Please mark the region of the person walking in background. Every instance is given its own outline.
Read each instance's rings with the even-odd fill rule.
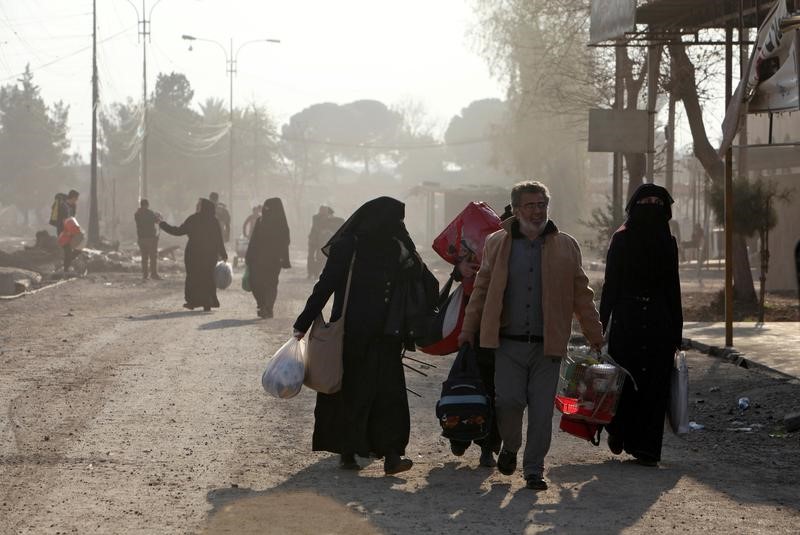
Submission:
[[[66,205],[66,201],[67,195],[59,192],[55,194],[54,200],[51,206],[51,210],[49,223],[56,228],[56,239],[63,230],[64,221],[67,217],[68,208]]]
[[[251,236],[256,222],[261,215],[262,207],[259,205],[253,207],[252,212],[246,219],[243,224],[242,230],[242,234],[245,238],[249,239]]]
[[[405,317],[404,285],[433,279],[432,285],[439,285],[424,265],[404,225],[405,204],[392,198],[380,197],[364,204],[348,219],[321,250],[328,258],[310,297],[294,325],[294,337],[301,339],[324,308],[331,294],[335,294],[330,321],[335,321],[341,316],[349,270],[353,261],[352,278],[344,325],[343,374],[341,391],[330,395],[317,393],[312,450],[340,453],[340,468],[359,469],[355,456],[367,457],[374,455],[384,458],[384,472],[389,476],[412,468],[413,461],[403,458],[410,436],[410,418],[401,351],[407,338],[407,322],[401,327],[389,318]]]
[[[69,236],[65,235],[65,224],[68,218],[76,218],[77,210],[77,205],[79,198],[79,191],[72,189],[68,193],[58,207],[57,223],[56,225],[59,243],[62,247],[63,251],[63,268],[66,273],[68,271],[73,261],[81,253],[74,250],[74,244],[73,235]],[[77,225],[77,218],[74,223]],[[81,230],[78,226],[77,231]]]
[[[307,273],[307,278],[313,280],[317,278],[320,273],[325,260],[324,256],[321,251],[321,248],[332,235],[332,232],[328,232],[329,227],[328,221],[333,215],[333,209],[322,204],[318,209],[318,213],[312,216],[312,223],[308,238]]]
[[[230,241],[231,219],[230,214],[225,205],[219,201],[219,195],[216,191],[209,194],[209,200],[213,203],[215,216],[221,227],[223,242],[226,243]]]
[[[638,389],[629,381],[625,382],[616,415],[607,427],[609,449],[616,454],[626,451],[642,465],[656,466],[661,457],[665,413],[669,402],[670,380],[674,354],[681,347],[682,315],[677,242],[670,232],[671,207],[673,200],[665,188],[652,184],[643,184],[634,193],[626,207],[627,219],[612,237],[607,254],[605,277],[600,306],[601,321],[608,336],[608,352],[617,362],[631,373]]]
[[[495,349],[495,406],[499,431],[503,444],[497,460],[498,470],[505,475],[514,474],[517,463],[517,453],[522,444],[522,418],[527,407],[528,413],[527,439],[523,459],[523,472],[528,489],[543,490],[548,487],[544,477],[544,460],[551,443],[553,407],[561,360],[567,353],[573,314],[577,316],[584,334],[594,349],[599,350],[602,344],[602,327],[593,300],[593,294],[583,269],[580,247],[574,238],[560,231],[548,217],[549,191],[541,182],[529,181],[516,184],[511,191],[512,216],[503,221],[502,229],[487,237],[481,263],[465,314],[459,345],[466,343],[474,347],[476,334],[480,334],[480,345]]]
[[[185,291],[185,308],[192,310],[197,307],[202,307],[206,311],[220,307],[216,294],[216,288],[214,278],[214,270],[218,259],[227,260],[227,255],[222,238],[220,226],[215,216],[214,204],[210,200],[202,198],[197,202],[196,213],[189,216],[182,225],[175,227],[163,221],[159,224],[160,228],[169,234],[176,236],[188,235],[188,240],[184,254],[184,261],[186,270]]]
[[[157,269],[158,245],[158,236],[156,230],[156,226],[160,220],[156,213],[149,209],[149,201],[146,199],[140,199],[140,207],[136,212],[134,216],[137,232],[137,239],[140,250],[142,270],[142,279],[147,281],[148,275],[154,280],[160,280]]]
[[[272,318],[274,314],[274,305],[277,295],[280,270],[291,267],[289,255],[290,232],[282,201],[278,198],[270,198],[264,202],[261,213],[261,217],[257,219],[250,238],[245,259],[248,270],[250,287],[257,304],[257,313],[260,318]]]

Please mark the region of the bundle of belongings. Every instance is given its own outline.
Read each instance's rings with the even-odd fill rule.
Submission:
[[[587,348],[570,348],[569,354],[562,360],[555,402],[555,406],[562,414],[560,429],[580,438],[588,440],[595,444],[599,443],[599,433],[603,424],[610,423],[616,412],[625,377],[626,371],[611,360],[609,356],[600,354],[592,355]]]
[[[465,260],[470,263],[480,264],[486,237],[500,229],[500,219],[487,203],[479,202],[470,202],[433,242],[433,249],[446,261],[455,266]],[[474,277],[464,280],[452,289],[455,271],[441,291],[434,315],[425,340],[418,344],[423,352],[434,355],[443,355],[452,353],[458,350],[457,338],[460,333],[464,318],[464,312],[474,284]]]

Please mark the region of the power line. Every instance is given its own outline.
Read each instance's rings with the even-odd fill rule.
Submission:
[[[92,48],[92,44],[86,46],[53,60],[29,69],[33,73],[39,70],[49,67],[61,61],[75,56]],[[101,40],[100,42],[106,42],[132,30],[130,27]],[[8,81],[16,78],[24,74],[25,71],[23,71],[4,78],[0,78],[0,81]]]
[[[335,147],[358,149],[370,149],[386,151],[391,150],[413,150],[443,148],[455,146],[461,146],[487,143],[499,138],[496,137],[473,138],[452,142],[442,142],[422,144],[396,145],[360,144],[339,142],[314,139],[296,138],[275,134],[266,134],[272,137],[276,137],[283,141]]]

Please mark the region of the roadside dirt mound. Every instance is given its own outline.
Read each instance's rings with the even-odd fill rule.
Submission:
[[[684,321],[713,322],[724,321],[724,292],[718,291],[696,292],[682,291],[682,300]],[[783,321],[800,321],[800,309],[797,296],[793,296],[786,293],[767,293],[765,299],[764,321],[768,322]],[[734,321],[758,321],[759,309],[758,304],[740,303],[734,303]]]

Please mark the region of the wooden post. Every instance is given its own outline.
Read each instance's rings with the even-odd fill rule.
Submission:
[[[623,154],[619,152],[613,152],[613,159],[612,196],[612,214],[614,225],[621,224],[623,217]],[[624,109],[624,92],[623,81],[621,78],[621,70],[623,47],[619,43],[615,48],[615,95],[614,108],[618,110]]]
[[[725,161],[724,196],[724,221],[725,243],[725,347],[733,347],[733,328],[732,324],[733,314],[733,200],[733,174],[732,161],[733,151],[730,145],[726,152]],[[732,97],[732,68],[733,28],[729,25],[726,29],[725,62],[725,90],[726,110]]]
[[[654,182],[655,149],[655,126],[656,102],[658,91],[658,77],[661,54],[661,47],[657,45],[650,45],[648,48],[648,56],[647,60],[648,68],[648,73],[647,78],[648,84],[647,109],[649,118],[648,135],[648,152],[647,157],[646,180],[649,184]]]

